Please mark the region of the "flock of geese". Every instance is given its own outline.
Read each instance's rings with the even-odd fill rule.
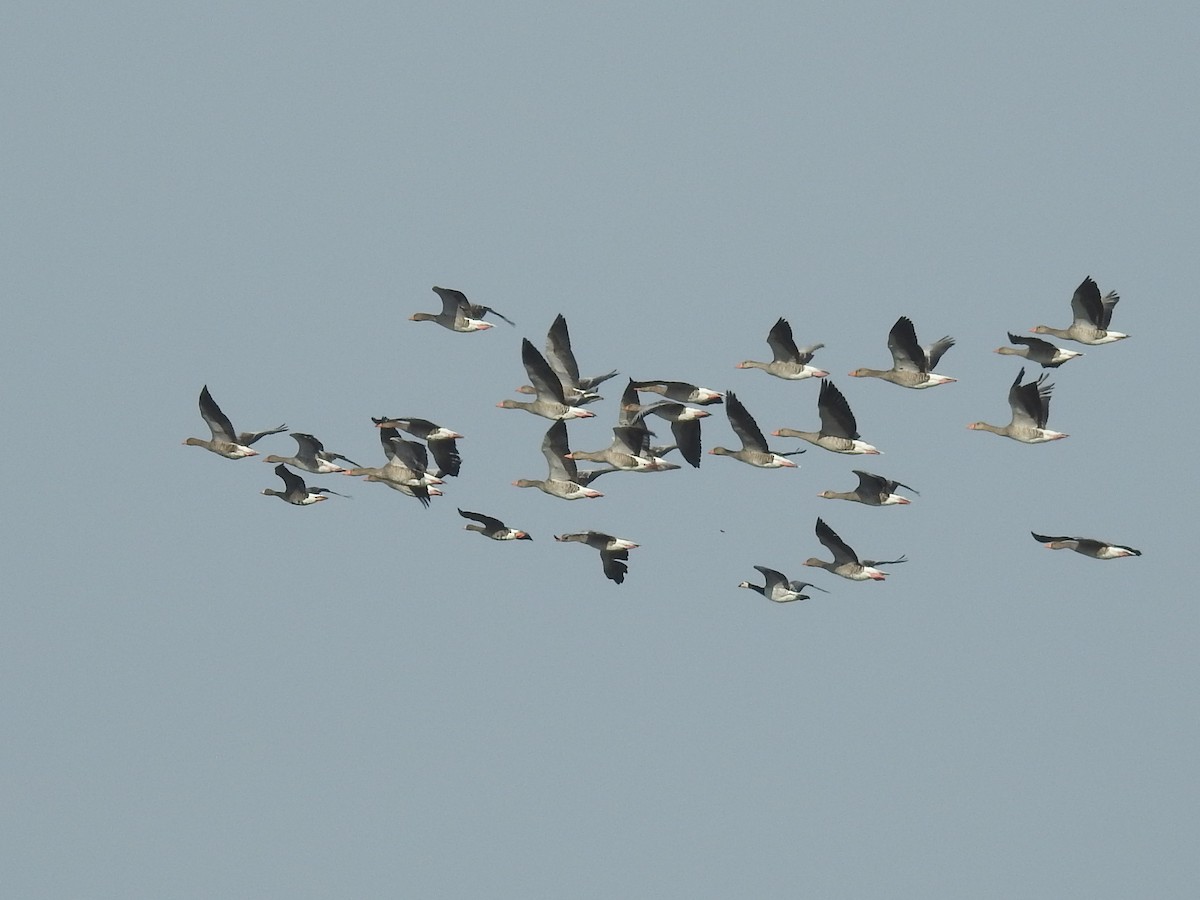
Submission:
[[[566,320],[560,313],[549,328],[544,354],[523,338],[520,355],[530,383],[516,390],[531,400],[503,399],[498,407],[524,411],[552,421],[540,444],[548,469],[545,479],[518,479],[512,483],[566,500],[602,498],[590,484],[602,475],[614,472],[656,473],[682,468],[664,457],[674,450],[692,468],[701,465],[701,420],[712,414],[704,408],[722,403],[740,448],[712,447],[708,452],[762,468],[796,467],[791,458],[806,450],[774,451],[752,415],[734,392],[720,392],[681,381],[629,381],[621,397],[610,445],[589,452],[569,448],[567,420],[596,417],[586,406],[602,399],[596,389],[618,372],[581,378],[572,348]],[[339,493],[310,485],[296,471],[363,477],[414,498],[427,507],[447,478],[459,475],[462,462],[456,442],[464,436],[424,418],[373,417],[385,460],[381,466],[366,467],[329,450],[313,434],[291,432],[297,446],[294,456],[267,455],[284,487],[260,492],[297,506],[310,506]],[[766,337],[773,357],[769,362],[745,360],[737,368],[759,369],[784,380],[820,379],[816,430],[779,428],[771,436],[798,439],[833,453],[875,456],[881,451],[861,438],[850,404],[824,371],[811,364],[822,343],[798,348],[788,321],[779,317]],[[890,369],[857,368],[850,376],[881,379],[903,388],[920,390],[953,383],[956,379],[933,371],[956,341],[948,335],[923,348],[910,319],[902,315],[890,329],[887,345],[893,361]],[[1023,366],[1007,392],[1011,418],[1003,427],[980,421],[967,426],[1029,444],[1060,440],[1069,436],[1047,428],[1052,387],[1045,373],[1027,383]],[[1108,328],[1119,297],[1114,291],[1103,296],[1090,276],[1078,286],[1071,300],[1072,324],[1063,330],[1039,324],[1031,332],[1096,347],[1128,337]],[[199,410],[211,433],[210,439],[190,437],[184,442],[233,460],[259,455],[252,447],[262,438],[286,431],[286,424],[258,432],[237,432],[205,386],[200,391]],[[853,581],[885,580],[884,568],[906,562],[906,556],[884,561],[862,558],[819,516],[814,533],[833,559],[810,558],[804,563]],[[431,321],[459,334],[492,329],[486,315],[514,324],[491,307],[471,303],[462,292],[434,286],[443,304],[440,313],[414,312],[411,321]],[[581,543],[599,552],[605,577],[618,584],[624,581],[635,542],[597,531],[554,535],[556,542]],[[898,489],[919,493],[903,483],[857,468],[858,486],[852,491],[824,491],[818,496],[879,507],[910,504]],[[1036,338],[1009,334],[1010,343],[995,350],[1052,370],[1084,354]],[[790,580],[776,569],[755,565],[765,584],[739,583],[778,604],[808,599],[807,588],[828,592],[808,582]],[[1069,549],[1098,560],[1142,555],[1131,547],[1086,537],[1031,535],[1050,549]],[[492,516],[459,508],[466,529],[497,541],[532,540],[529,534]],[[669,422],[674,444],[656,446],[646,419],[651,416]],[[602,464],[597,468],[581,469],[579,460]]]

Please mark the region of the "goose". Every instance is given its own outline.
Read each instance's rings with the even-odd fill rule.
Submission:
[[[668,421],[678,449],[685,460],[694,467],[699,467],[701,456],[701,432],[700,419],[712,415],[706,411],[690,407],[678,402],[664,400],[647,406],[642,406],[636,403],[622,406],[622,415],[632,409],[638,411],[633,421],[642,422],[647,415],[655,415]]]
[[[899,486],[917,493],[913,488],[897,481],[860,470],[851,470],[859,477],[859,484],[855,490],[848,492],[826,490],[817,495],[821,498],[845,500],[862,503],[869,506],[909,505],[911,500],[893,492]]]
[[[1085,278],[1073,294],[1071,302],[1073,321],[1067,329],[1060,329],[1039,325],[1030,330],[1036,334],[1044,334],[1089,345],[1099,345],[1112,343],[1126,338],[1130,335],[1108,330],[1113,311],[1120,298],[1117,293],[1111,291],[1102,297],[1095,281],[1090,276]]]
[[[893,367],[888,370],[876,370],[868,368],[859,368],[848,374],[854,377],[875,377],[906,388],[922,389],[955,382],[956,379],[937,374],[932,371],[945,353],[956,341],[950,336],[943,337],[927,348],[922,348],[917,341],[914,325],[908,317],[902,315],[889,331],[888,346],[893,358]]]
[[[235,433],[230,421],[221,410],[211,395],[205,384],[199,396],[199,410],[211,433],[211,439],[207,440],[193,437],[187,438],[182,444],[189,446],[198,446],[229,459],[237,459],[258,455],[257,451],[250,449],[252,445],[264,436],[280,433],[286,430],[287,425],[281,425],[275,428],[258,432]]]
[[[907,561],[906,555],[891,561],[859,560],[855,552],[819,517],[815,529],[819,541],[833,554],[834,558],[832,562],[810,557],[804,564],[808,566],[819,567],[845,578],[858,581],[873,580],[880,581],[885,579],[887,573],[880,571],[877,566],[900,564]]]
[[[605,533],[593,531],[557,535],[553,538],[559,542],[580,542],[600,551],[604,574],[609,579],[618,584],[623,582],[629,566],[624,561],[629,559],[628,550],[639,547],[637,543],[615,537]]]
[[[1045,428],[1048,417],[1049,400],[1054,385],[1045,383],[1046,374],[1026,384],[1020,384],[1026,370],[1022,367],[1009,390],[1008,399],[1013,414],[1008,425],[1000,427],[980,421],[967,425],[969,429],[986,431],[1029,444],[1041,443],[1066,438],[1068,434],[1052,431]]]
[[[529,534],[524,531],[507,527],[501,520],[480,513],[465,511],[459,508],[458,513],[463,517],[474,521],[464,526],[465,530],[477,532],[488,538],[498,541],[525,540],[532,540]]]
[[[607,463],[623,471],[647,471],[660,469],[662,461],[654,456],[648,455],[646,448],[649,436],[645,428],[632,425],[619,425],[612,428],[613,440],[609,447],[596,451],[574,451],[565,455],[567,459]]]
[[[436,476],[441,477],[448,475],[454,477],[459,475],[461,467],[461,457],[457,449],[457,440],[462,439],[463,435],[425,419],[418,418],[396,417],[377,418],[372,416],[372,421],[379,429],[390,428],[400,430],[426,441],[429,451],[433,456],[438,470]]]
[[[578,367],[571,345],[570,337],[565,317],[560,313],[555,319],[547,334],[545,359],[560,380],[566,401],[572,405],[581,405],[603,399],[593,391],[603,382],[618,375],[616,369],[603,375],[584,378],[580,377]],[[523,385],[516,390],[524,394],[537,393],[531,385]]]
[[[432,321],[450,330],[457,332],[475,332],[489,329],[494,326],[481,320],[483,316],[490,313],[513,325],[511,321],[496,311],[486,306],[470,303],[462,292],[435,286],[431,289],[437,293],[442,301],[443,309],[437,314],[422,312],[413,313],[410,317],[410,321]]]
[[[809,365],[816,351],[825,345],[820,343],[797,349],[790,324],[786,319],[780,317],[768,333],[767,341],[773,353],[773,360],[769,362],[746,360],[736,366],[740,369],[760,369],[779,378],[790,380],[799,380],[811,377],[824,378],[828,373]]]
[[[805,588],[812,587],[825,593],[829,592],[810,583],[799,581],[789,581],[781,572],[767,567],[755,565],[754,568],[762,574],[765,580],[765,585],[761,586],[744,581],[739,583],[738,587],[752,590],[777,603],[784,603],[809,599],[809,595],[801,593]]]
[[[565,399],[562,383],[546,361],[529,340],[526,338],[522,340],[522,360],[537,395],[535,400],[528,402],[506,399],[499,402],[497,407],[509,409],[521,409],[546,418],[561,420],[565,419],[594,417],[594,413],[568,404]]]
[[[349,458],[325,450],[322,443],[312,435],[298,432],[289,434],[297,442],[298,448],[295,456],[285,457],[274,455],[267,456],[262,462],[288,465],[308,472],[318,474],[339,473],[345,470],[334,461],[341,459],[353,466],[360,465]]]
[[[1038,338],[1018,336],[1010,332],[1007,337],[1011,343],[1023,345],[1015,348],[1007,346],[996,348],[994,352],[1003,355],[1016,355],[1038,363],[1044,368],[1056,368],[1071,360],[1084,354],[1080,352],[1064,349]]]
[[[1104,560],[1143,555],[1141,551],[1130,547],[1089,538],[1056,536],[1047,536],[1031,532],[1034,539],[1052,550],[1068,549],[1093,558]]]
[[[877,455],[881,452],[875,447],[860,440],[855,418],[845,398],[831,381],[825,380],[821,384],[818,400],[818,410],[821,422],[820,432],[808,432],[784,427],[773,432],[774,436],[799,438],[836,453]]]
[[[788,457],[806,452],[802,449],[783,454],[775,453],[769,450],[764,436],[756,422],[733,392],[726,392],[726,412],[731,426],[742,443],[742,448],[736,451],[719,446],[712,448],[708,453],[716,455],[727,455],[754,466],[766,468],[797,467]]]
[[[693,384],[675,381],[641,381],[631,383],[635,390],[659,394],[668,399],[684,403],[693,403],[699,405],[705,405],[718,404],[722,402],[722,396],[719,392],[697,386]]]
[[[280,463],[276,467],[274,471],[284,482],[284,490],[280,491],[267,487],[260,492],[264,495],[277,497],[292,505],[303,506],[310,505],[328,499],[324,494],[334,494],[340,496],[346,496],[327,488],[307,487],[302,477],[290,471],[284,464]]]
[[[542,442],[541,449],[548,463],[549,473],[545,480],[519,479],[512,484],[522,488],[535,487],[550,495],[569,500],[586,498],[590,499],[602,497],[602,493],[588,487],[583,482],[574,460],[568,457],[570,450],[568,446],[566,423],[560,419],[549,428]],[[595,472],[592,477],[603,473]]]

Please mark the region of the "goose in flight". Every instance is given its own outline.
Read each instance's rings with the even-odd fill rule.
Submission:
[[[286,425],[258,432],[250,432],[236,433],[229,419],[221,410],[211,395],[205,384],[199,396],[199,407],[201,415],[210,429],[212,439],[206,440],[193,437],[187,438],[182,444],[190,446],[198,446],[227,458],[236,459],[258,455],[257,451],[250,449],[252,445],[264,436],[286,431]]]
[[[436,313],[417,312],[410,316],[410,320],[419,322],[432,321],[450,330],[457,332],[474,332],[489,329],[493,327],[490,323],[482,321],[483,316],[490,313],[513,325],[513,322],[489,307],[470,303],[461,291],[434,286],[432,290],[440,296],[443,306],[442,312]]]
[[[822,492],[817,496],[827,499],[838,499],[861,503],[870,506],[909,505],[911,500],[895,493],[896,487],[903,487],[917,494],[916,490],[900,482],[860,470],[852,470],[859,478],[858,486],[853,491],[843,492],[828,490]]]
[[[263,462],[268,463],[285,464],[304,471],[316,474],[338,473],[345,470],[334,461],[341,459],[353,466],[360,465],[349,458],[325,450],[321,441],[309,434],[296,432],[289,435],[297,441],[298,449],[293,457],[283,457],[272,455],[265,457]]]
[[[754,368],[763,370],[772,375],[786,380],[799,380],[811,377],[824,378],[829,373],[809,365],[816,351],[825,345],[820,343],[798,348],[793,337],[792,329],[789,322],[781,316],[770,330],[767,341],[773,353],[772,362],[762,362],[751,360],[746,360],[738,364],[736,368],[745,369]]]
[[[855,418],[845,398],[831,380],[824,380],[821,384],[818,400],[818,409],[821,425],[819,432],[808,432],[784,427],[773,432],[774,436],[799,438],[833,452],[848,454],[864,454],[877,455],[881,453],[875,447],[859,439]]]
[[[346,496],[327,488],[307,487],[302,477],[290,471],[283,463],[276,465],[275,472],[284,482],[284,490],[265,488],[260,492],[264,495],[277,497],[292,505],[303,506],[310,505],[328,499],[324,494],[334,494],[338,496]]]
[[[1090,538],[1055,536],[1047,536],[1031,532],[1034,539],[1052,550],[1068,549],[1093,558],[1105,560],[1142,555],[1141,551],[1130,547]]]
[[[726,392],[726,410],[729,423],[742,443],[742,447],[736,451],[719,446],[712,448],[708,453],[716,455],[727,455],[751,465],[764,468],[797,467],[788,457],[805,452],[803,449],[780,454],[769,450],[765,439],[757,423],[733,392]]]
[[[477,532],[488,538],[498,541],[525,540],[532,540],[529,534],[522,530],[507,527],[501,520],[481,513],[466,511],[459,507],[458,512],[463,517],[473,521],[464,526],[465,530]]]
[[[1019,336],[1009,332],[1008,337],[1010,343],[1019,344],[1019,347],[1004,347],[996,348],[995,352],[1002,355],[1017,355],[1039,364],[1044,368],[1056,368],[1073,359],[1085,355],[1081,352],[1064,349],[1038,338]]]
[[[606,577],[618,584],[622,583],[628,569],[626,561],[629,557],[628,551],[640,546],[634,542],[618,538],[602,532],[588,531],[554,536],[555,540],[561,542],[580,542],[600,551],[603,570]]]
[[[762,586],[745,581],[739,582],[738,587],[750,589],[777,603],[784,603],[809,599],[809,595],[801,593],[805,588],[812,587],[823,592],[829,592],[810,583],[799,581],[789,581],[781,572],[767,567],[755,565],[754,568],[762,574],[766,583]]]
[[[816,522],[815,531],[820,542],[832,553],[834,558],[832,562],[810,557],[804,564],[808,566],[819,567],[845,578],[858,581],[872,580],[883,581],[887,574],[876,567],[903,563],[907,561],[906,555],[892,561],[860,560],[855,552],[819,517]]]
[[[570,452],[565,421],[558,420],[548,429],[540,447],[548,464],[548,476],[545,480],[519,479],[513,482],[514,486],[525,488],[535,487],[550,495],[568,500],[603,497],[602,493],[586,486],[583,473],[578,471],[575,461],[569,457]],[[614,469],[603,469],[589,474],[588,481],[600,474]]]
[[[906,388],[923,389],[953,382],[957,379],[934,373],[933,370],[944,354],[956,341],[951,337],[946,335],[928,347],[922,348],[917,341],[914,325],[908,317],[902,315],[889,331],[888,344],[893,360],[893,367],[888,370],[876,370],[868,368],[860,368],[848,373],[854,377],[875,377]]]
[[[1117,293],[1111,291],[1102,297],[1095,281],[1089,276],[1081,283],[1072,296],[1071,305],[1073,317],[1071,325],[1064,330],[1042,325],[1035,326],[1031,331],[1036,334],[1044,334],[1089,345],[1101,345],[1128,338],[1127,334],[1108,330],[1113,311],[1120,298]]]
[[[1048,419],[1049,403],[1053,385],[1044,382],[1048,376],[1044,374],[1034,381],[1021,385],[1025,370],[1023,366],[1009,390],[1008,401],[1012,412],[1010,422],[1002,427],[979,421],[968,425],[969,429],[986,431],[1029,444],[1040,443],[1067,438],[1068,434],[1045,429]]]

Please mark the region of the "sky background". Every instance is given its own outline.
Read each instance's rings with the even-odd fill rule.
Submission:
[[[5,310],[0,370],[10,458],[0,528],[5,590],[0,627],[0,878],[5,896],[31,898],[597,897],[1194,898],[1197,888],[1197,680],[1193,468],[1200,124],[1195,112],[1200,14],[1192,3],[838,4],[195,4],[9,3],[0,40]],[[620,369],[594,419],[570,425],[573,448],[605,446],[624,379],[681,379],[737,393],[765,430],[816,427],[817,382],[784,382],[734,364],[765,357],[768,327],[784,315],[845,394],[878,458],[807,452],[798,470],[765,471],[706,454],[700,470],[604,477],[602,500],[567,503],[509,483],[544,476],[544,420],[494,406],[522,382],[520,337],[539,345],[557,313],[566,314],[584,375]],[[382,460],[370,415],[423,415],[462,432],[463,473],[428,510],[383,486],[310,476],[353,497],[297,509],[257,493],[280,482],[257,458],[232,462],[179,443],[207,433],[196,407],[204,383],[240,430],[287,424],[370,466]],[[965,429],[977,418],[1004,425],[1018,361],[993,354],[1007,332],[1070,322],[1069,296],[1086,274],[1122,296],[1112,327],[1134,336],[1057,369],[1049,423],[1070,439],[1033,447]],[[923,342],[956,336],[939,369],[960,381],[923,393],[845,376],[855,366],[888,367],[887,330],[908,314]],[[865,557],[910,556],[884,583],[854,583],[805,567],[819,514]],[[518,323],[462,336],[406,317],[439,306],[432,284],[458,288]],[[912,506],[877,510],[815,496],[855,485],[854,466],[897,478],[921,491]],[[604,579],[596,552],[551,536],[590,527],[639,541],[623,586]],[[759,563],[832,591],[780,607],[736,586]],[[1143,549],[1140,559],[1100,562],[1038,546],[1028,532],[1097,536]],[[535,539],[500,545],[463,531],[455,506],[492,513]],[[720,407],[704,426],[704,448],[735,441]],[[295,443],[281,434],[255,448],[290,456]]]

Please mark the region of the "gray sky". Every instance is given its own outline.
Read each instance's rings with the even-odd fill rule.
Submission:
[[[1196,605],[1184,570],[1195,554],[1192,400],[1197,246],[1196,8],[1190,4],[836,6],[442,4],[438,7],[111,3],[13,6],[2,40],[6,316],[2,393],[10,456],[1,529],[7,597],[0,606],[4,894],[20,898],[409,897],[1194,897],[1197,881]],[[542,419],[494,407],[521,382],[520,337],[540,345],[556,313],[566,314],[584,374],[620,369],[596,419],[570,425],[575,448],[604,446],[624,378],[678,378],[738,393],[765,430],[815,425],[817,382],[786,383],[734,365],[765,354],[767,328],[783,314],[850,400],[864,437],[886,453],[868,461],[811,450],[798,470],[761,472],[724,458],[663,476],[606,476],[603,500],[567,504],[509,482],[544,475]],[[378,485],[311,477],[354,496],[299,510],[257,493],[279,482],[259,460],[228,461],[179,443],[206,432],[195,402],[205,382],[239,429],[288,424],[369,465],[380,459],[370,415],[423,415],[462,431],[463,474],[429,510]],[[1049,425],[1072,437],[1034,448],[966,430],[976,418],[1003,424],[1017,361],[992,354],[1007,332],[1068,323],[1071,290],[1087,275],[1123,296],[1112,325],[1134,337],[1058,369]],[[887,328],[904,313],[924,340],[958,338],[938,369],[961,381],[923,393],[845,376],[855,366],[887,367]],[[885,583],[856,584],[804,567],[819,514],[864,556],[910,555]],[[460,336],[406,317],[438,306],[431,284],[456,287],[518,322]],[[817,499],[819,490],[852,488],[854,466],[896,477],[922,492],[910,507],[878,510]],[[640,541],[622,587],[604,580],[595,552],[550,536],[589,527]],[[1100,536],[1144,549],[1143,558],[1103,563],[1038,547],[1030,531]],[[780,607],[735,587],[760,563],[833,592]],[[463,531],[455,506],[489,512],[533,533],[533,543],[495,544]],[[734,440],[721,409],[704,426],[705,448]],[[284,435],[261,442],[263,453],[292,453]]]

